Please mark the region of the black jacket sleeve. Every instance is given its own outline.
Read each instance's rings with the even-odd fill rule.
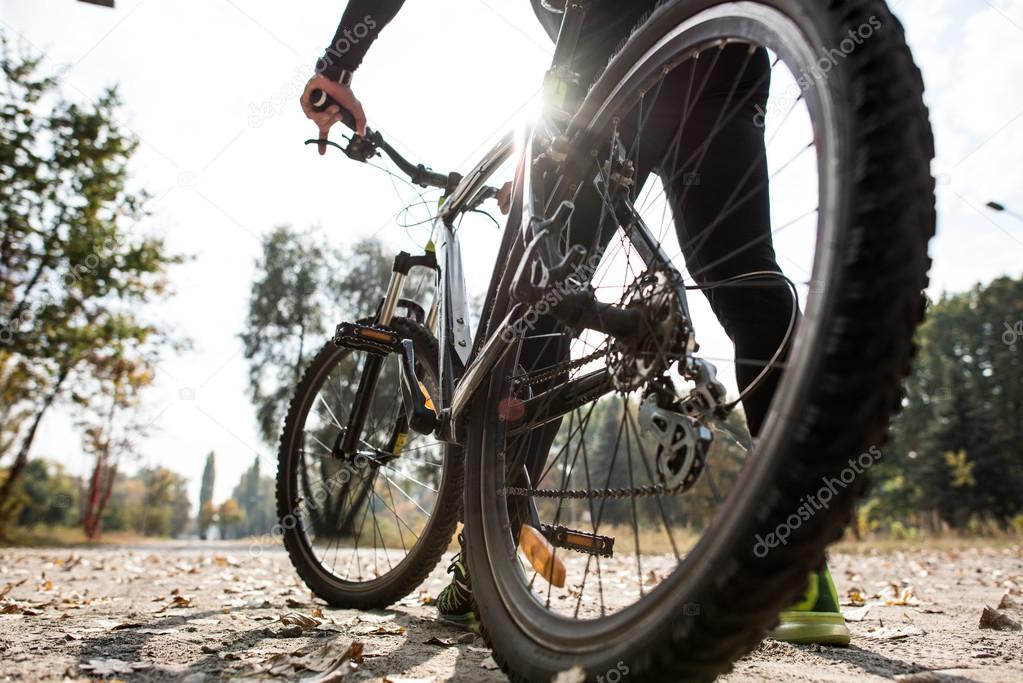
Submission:
[[[355,71],[361,63],[370,47],[384,27],[393,19],[404,4],[404,0],[350,0],[334,38],[317,64],[316,71],[328,78],[337,80],[342,70]]]

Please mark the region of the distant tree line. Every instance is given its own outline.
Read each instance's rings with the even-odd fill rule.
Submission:
[[[192,527],[191,506],[186,489],[187,481],[179,474],[163,467],[141,468],[135,475],[118,474],[113,482],[109,499],[102,512],[100,527],[106,532],[126,532],[143,536],[174,537],[183,535]],[[88,482],[81,477],[69,475],[61,464],[37,457],[28,463],[14,492],[15,525],[27,529],[43,527],[78,527],[87,516]]]
[[[902,411],[892,426],[890,442],[882,448],[885,458],[873,469],[873,492],[859,511],[859,531],[887,531],[898,535],[954,529],[983,533],[1011,530],[1023,534],[1023,373],[1023,279],[1000,278],[964,293],[947,295],[932,304],[917,337],[918,353],[905,389]]]

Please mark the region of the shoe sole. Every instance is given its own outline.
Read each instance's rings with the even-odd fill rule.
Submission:
[[[844,619],[841,614],[820,612],[784,611],[780,616],[781,623],[768,635],[771,639],[794,644],[815,644],[837,646],[848,646],[850,642],[850,633]]]
[[[474,613],[470,612],[463,615],[458,615],[438,614],[438,622],[469,632],[479,635],[480,631],[479,623]]]

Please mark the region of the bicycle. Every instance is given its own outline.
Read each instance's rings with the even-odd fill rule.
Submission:
[[[666,0],[640,22],[590,88],[580,82],[574,64],[582,19],[591,0],[569,0],[545,90],[545,115],[519,135],[506,135],[467,175],[438,173],[407,161],[375,131],[351,138],[344,153],[362,163],[382,152],[415,184],[445,191],[435,222],[436,248],[397,256],[385,295],[374,317],[342,324],[302,378],[282,432],[277,492],[286,548],[298,572],[317,596],[338,607],[383,608],[413,591],[440,560],[464,508],[466,553],[477,614],[496,661],[514,680],[545,680],[578,664],[591,680],[627,674],[641,680],[710,680],[755,646],[798,592],[828,543],[838,538],[867,482],[860,467],[845,481],[856,457],[877,454],[912,359],[913,333],[922,316],[934,222],[933,144],[920,78],[899,24],[882,1],[850,0],[822,5],[811,0]],[[785,172],[796,173],[817,206],[789,221],[772,221],[773,243],[802,257],[806,282],[775,272],[745,272],[717,281],[691,267],[687,282],[649,223],[660,205],[638,169],[683,176],[681,200],[701,178],[687,179],[676,155],[686,118],[669,144],[642,138],[665,79],[690,70],[683,113],[703,94],[692,74],[735,56],[771,55],[769,79],[789,78],[792,102],[756,111],[767,127],[768,187],[734,188],[722,216],[751,191],[770,191],[774,211],[791,210],[807,193],[786,189]],[[792,318],[775,354],[734,398],[699,345],[687,292],[741,290],[748,297],[766,285],[790,291]],[[456,221],[498,193],[488,182],[499,166],[517,158],[511,210],[477,330],[471,329]],[[776,374],[778,386],[757,440],[744,433],[738,404]],[[403,298],[405,280],[416,266],[434,271],[436,290],[431,307]],[[700,149],[707,152],[721,124],[740,114],[734,83]],[[775,142],[798,151],[771,160]],[[803,230],[803,238],[786,241],[781,230]],[[721,214],[694,236],[705,239]],[[673,207],[666,189],[661,220]]]

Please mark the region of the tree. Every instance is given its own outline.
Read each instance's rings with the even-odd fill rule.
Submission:
[[[91,370],[88,383],[81,385],[86,394],[75,394],[74,399],[79,411],[78,423],[83,432],[83,450],[94,458],[94,464],[85,501],[82,522],[87,537],[94,541],[100,534],[103,514],[113,492],[119,466],[126,457],[138,456],[138,441],[147,435],[149,424],[139,417],[140,392],[152,382],[156,353],[143,342],[127,344],[115,342],[111,348],[91,353],[86,357]]]
[[[989,518],[1003,524],[1023,512],[1023,465],[1015,452],[1023,434],[1023,386],[1021,382],[1023,339],[1023,280],[1003,277],[960,294],[946,295],[929,307],[927,319],[917,334],[918,353],[911,376],[906,381],[902,413],[894,422],[885,460],[876,466],[870,525],[882,529],[892,520],[906,520],[930,530],[939,530],[942,526],[965,527],[974,519]]]
[[[230,538],[235,530],[245,519],[244,513],[236,501],[232,498],[225,501],[220,505],[218,512],[222,538]]]
[[[13,53],[4,35],[0,34],[0,66],[4,80],[0,93],[0,245],[0,375],[5,406],[0,411],[0,457],[10,461],[0,491],[0,529],[11,516],[11,493],[27,464],[40,423],[52,407],[75,392],[79,383],[90,379],[89,355],[117,342],[142,339],[154,328],[141,322],[133,307],[166,294],[166,268],[182,260],[168,253],[163,241],[128,230],[146,216],[145,204],[149,195],[129,189],[128,166],[138,142],[117,123],[120,101],[114,88],[87,105],[63,100],[59,79],[40,74],[41,57]]]
[[[202,507],[199,513],[199,518],[198,522],[201,532],[201,538],[206,539],[209,528],[217,524],[219,520],[217,507],[212,501],[208,501]]]
[[[250,362],[249,385],[262,437],[267,443],[275,444],[287,402],[309,357],[318,350],[325,336],[325,301],[328,266],[325,248],[315,242],[310,233],[301,234],[286,226],[279,226],[263,239],[263,253],[256,265],[257,277],[252,287],[247,323],[242,335],[245,356]]]
[[[211,451],[207,457],[202,477],[201,487],[199,501],[199,513],[198,532],[201,539],[205,540],[208,526],[212,523],[212,516],[210,513],[213,509],[212,500],[215,482],[215,454]]]
[[[170,537],[177,536],[184,532],[190,519],[191,504],[187,495],[187,480],[171,470],[162,467],[142,469],[137,477],[144,483],[144,495],[142,511],[144,533],[151,536]]]
[[[262,476],[259,457],[257,456],[249,469],[244,472],[232,493],[232,498],[243,512],[244,522],[238,525],[239,535],[263,535],[268,534],[276,521],[274,479]]]
[[[31,527],[35,525],[58,526],[66,526],[74,523],[78,506],[78,496],[79,486],[75,479],[68,475],[61,464],[38,458],[28,463],[15,490],[15,496],[18,501],[16,511],[17,525],[24,527]]]
[[[280,226],[264,238],[262,254],[256,265],[257,275],[252,289],[246,326],[241,335],[246,357],[250,361],[249,386],[262,437],[269,444],[276,446],[287,405],[306,365],[327,339],[328,330],[341,321],[363,319],[375,312],[389,278],[393,257],[377,239],[362,240],[343,251],[330,250],[319,242],[315,232],[300,233],[287,226]],[[416,292],[430,275],[419,272],[410,282],[407,291]]]

